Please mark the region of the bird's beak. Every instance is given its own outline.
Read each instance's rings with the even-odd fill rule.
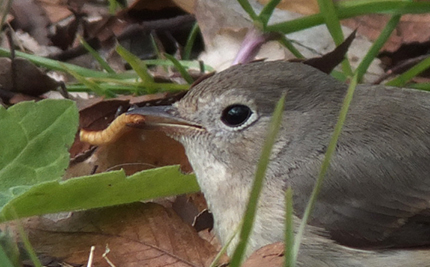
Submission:
[[[128,110],[126,114],[135,115],[141,115],[145,117],[145,123],[143,128],[148,129],[155,129],[163,131],[171,135],[184,135],[189,134],[196,131],[204,131],[204,128],[200,125],[189,120],[182,118],[176,108],[172,106],[153,106],[149,107],[132,108]]]

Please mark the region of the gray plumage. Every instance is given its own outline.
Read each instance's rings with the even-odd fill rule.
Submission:
[[[184,98],[167,109],[163,117],[178,118],[200,127],[189,126],[159,125],[169,134],[183,143],[202,190],[214,215],[216,232],[224,244],[240,221],[247,203],[249,191],[273,110],[282,93],[286,92],[285,108],[280,132],[272,152],[248,253],[260,247],[283,239],[284,207],[284,190],[290,185],[294,193],[295,224],[299,223],[317,177],[347,89],[346,85],[307,65],[277,61],[273,62],[257,62],[241,66],[235,66],[204,80],[192,88]],[[311,219],[299,258],[302,266],[314,266],[313,259],[330,266],[428,266],[424,246],[430,245],[430,94],[424,91],[364,85],[359,85],[356,89],[338,144]],[[237,127],[230,127],[221,120],[224,109],[235,104],[245,105],[252,110],[252,114],[244,124]],[[148,114],[143,108],[131,113]]]

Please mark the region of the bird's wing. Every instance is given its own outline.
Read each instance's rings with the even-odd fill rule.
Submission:
[[[430,94],[398,89],[371,88],[373,89],[357,91],[344,126],[344,130],[340,138],[315,209],[311,223],[325,228],[337,242],[354,247],[409,247],[430,245]],[[309,164],[314,165],[311,169],[318,170],[321,160]]]

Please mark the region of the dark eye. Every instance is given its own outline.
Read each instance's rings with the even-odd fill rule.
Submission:
[[[252,113],[251,109],[244,105],[237,104],[229,106],[223,111],[221,118],[221,119],[225,125],[232,127],[237,127],[243,124],[248,120]]]

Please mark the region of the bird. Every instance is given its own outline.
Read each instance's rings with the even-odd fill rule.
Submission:
[[[299,62],[263,61],[233,66],[195,84],[182,99],[170,106],[140,107],[127,112],[146,116],[148,129],[156,128],[182,143],[199,184],[214,218],[214,230],[222,244],[226,244],[240,223],[247,205],[257,166],[274,109],[281,96],[286,95],[280,128],[271,152],[251,236],[248,242],[247,255],[268,244],[283,241],[285,224],[285,192],[290,186],[293,190],[294,228],[299,225],[318,175],[347,91],[348,85],[310,66]],[[346,118],[320,192],[308,223],[298,257],[298,266],[430,266],[430,257],[426,257],[426,248],[430,243],[430,92],[412,89],[362,84],[356,87]],[[238,240],[236,236],[227,251],[231,255]]]

